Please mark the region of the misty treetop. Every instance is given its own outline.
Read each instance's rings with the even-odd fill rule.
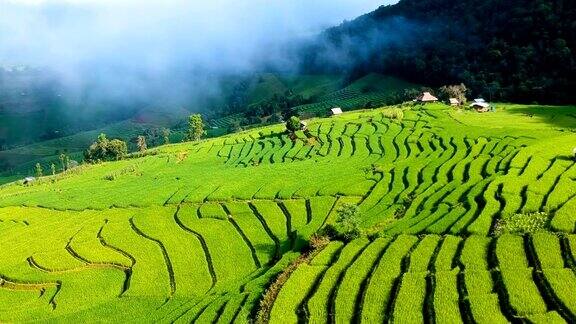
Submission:
[[[495,100],[504,100],[529,102],[538,101],[554,103],[574,101],[570,89],[576,89],[576,63],[574,55],[576,48],[576,2],[560,0],[516,0],[510,1],[488,0],[402,0],[396,5],[384,6],[369,14],[326,31],[312,44],[305,47],[302,54],[303,68],[309,71],[332,71],[349,72],[352,78],[374,71],[393,74],[411,81],[432,86],[463,82],[468,85],[474,94]]]

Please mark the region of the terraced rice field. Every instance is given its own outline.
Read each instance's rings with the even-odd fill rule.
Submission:
[[[330,243],[337,247],[329,250],[332,256],[328,263],[316,262],[317,258],[325,259],[323,253],[296,271],[284,286],[273,308],[271,322],[295,322],[299,315],[315,323],[346,323],[351,322],[374,323],[380,322],[421,323],[427,322],[454,323],[474,322],[479,323],[501,323],[522,321],[537,322],[575,322],[576,316],[573,294],[576,289],[576,271],[572,252],[575,247],[569,244],[571,236],[543,233],[528,237],[509,235],[493,238],[472,235],[465,239],[455,236],[424,235],[420,237],[404,234],[391,238],[380,238],[370,243],[360,240],[341,247],[338,243]],[[292,286],[298,286],[299,295],[289,291]]]
[[[350,110],[365,106],[369,104],[376,106],[380,105],[386,102],[390,95],[390,91],[375,91],[367,93],[362,93],[356,90],[347,89],[343,89],[321,98],[315,103],[307,104],[295,107],[295,111],[318,114],[320,115],[324,114],[332,108],[336,107],[340,107],[346,110]]]
[[[213,120],[209,123],[211,127],[224,128],[230,127],[230,126],[234,124],[234,122],[238,122],[243,119],[243,115],[241,114],[234,114],[236,115],[232,115],[220,118]]]
[[[146,157],[80,168],[53,178],[44,178],[30,187],[15,183],[0,187],[0,295],[0,321],[98,321],[246,323],[254,319],[265,290],[290,263],[299,257],[309,238],[322,227],[335,221],[337,208],[344,203],[358,204],[362,214],[362,226],[369,235],[349,243],[333,242],[293,272],[274,300],[270,314],[271,322],[435,322],[444,323],[473,322],[491,323],[524,320],[532,322],[576,322],[576,235],[576,164],[569,158],[576,136],[569,128],[543,123],[541,128],[508,127],[478,122],[478,116],[467,113],[457,115],[442,104],[406,111],[403,121],[387,119],[384,109],[351,113],[336,118],[311,120],[308,132],[292,142],[279,125],[200,142],[165,146]],[[543,212],[550,216],[550,231],[524,236],[509,234],[495,236],[498,221],[513,214]],[[531,118],[500,111],[502,118]],[[467,114],[475,124],[467,125]]]
[[[397,92],[401,92],[407,89],[419,89],[420,86],[395,78],[378,74],[372,73],[339,90],[332,92],[320,97],[312,103],[293,108],[297,111],[316,114],[321,116],[329,112],[331,108],[340,107],[346,110],[358,109],[360,107],[376,107],[385,105]]]

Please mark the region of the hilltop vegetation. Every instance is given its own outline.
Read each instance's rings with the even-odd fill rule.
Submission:
[[[405,107],[400,116],[397,107],[348,113],[334,118],[309,120],[307,133],[297,131],[295,141],[286,134],[283,125],[269,126],[194,143],[173,144],[152,149],[143,157],[80,167],[57,176],[46,177],[27,187],[17,182],[0,187],[0,244],[12,247],[0,255],[0,321],[62,320],[158,321],[242,323],[255,318],[264,291],[284,269],[304,252],[310,237],[320,229],[337,222],[339,207],[350,204],[359,205],[363,237],[351,242],[333,242],[298,265],[280,289],[269,314],[272,322],[379,321],[421,322],[428,318],[444,324],[463,321],[502,322],[523,319],[531,321],[574,321],[576,312],[571,295],[576,289],[575,259],[576,205],[576,166],[570,156],[576,138],[571,107],[499,106],[496,113],[482,115],[437,105]],[[508,233],[497,237],[499,220],[522,214],[527,223],[536,211],[548,218],[544,226],[523,237],[504,225]]]
[[[473,90],[475,96],[482,95],[491,100],[522,102],[573,103],[574,99],[570,90],[576,88],[576,6],[573,1],[553,0],[513,0],[509,1],[491,0],[403,0],[394,5],[381,7],[373,12],[328,30],[301,52],[303,69],[309,71],[343,71],[359,77],[371,71],[390,74],[416,83],[439,87],[445,84],[463,82]]]

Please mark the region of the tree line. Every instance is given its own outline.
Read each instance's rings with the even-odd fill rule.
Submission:
[[[97,138],[83,153],[84,163],[95,164],[108,161],[116,161],[124,159],[130,155],[127,142],[121,139],[109,139],[106,134],[102,133]],[[47,175],[56,175],[58,171],[65,172],[78,166],[78,162],[70,159],[69,155],[63,153],[59,155],[61,166],[59,170],[55,163],[50,164],[48,174],[44,169],[43,165],[37,162],[34,168],[34,173],[38,178]],[[206,135],[205,126],[202,115],[198,114],[189,115],[187,133],[183,141],[199,141]],[[135,138],[136,150],[135,155],[146,153],[148,149],[147,134],[140,135]],[[170,129],[163,129],[161,133],[163,140],[163,144],[170,144]]]

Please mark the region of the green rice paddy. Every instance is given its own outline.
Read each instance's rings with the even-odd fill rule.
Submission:
[[[309,120],[309,134],[299,132],[297,141],[290,140],[281,124],[195,143],[174,144],[157,148],[144,157],[74,169],[68,173],[41,179],[29,187],[15,181],[0,188],[0,322],[59,321],[247,323],[255,319],[260,301],[270,283],[301,254],[309,238],[322,227],[335,222],[337,207],[344,203],[357,203],[362,213],[362,227],[368,235],[348,243],[332,242],[312,259],[298,266],[278,293],[269,316],[272,323],[322,323],[373,322],[426,323],[576,322],[576,165],[569,156],[576,145],[576,118],[567,107],[502,106],[496,113],[480,115],[437,104],[405,110],[402,121],[389,119],[383,109],[349,113],[333,118]],[[499,221],[510,216],[543,213],[550,219],[545,228],[532,234],[505,233],[497,236]]]

